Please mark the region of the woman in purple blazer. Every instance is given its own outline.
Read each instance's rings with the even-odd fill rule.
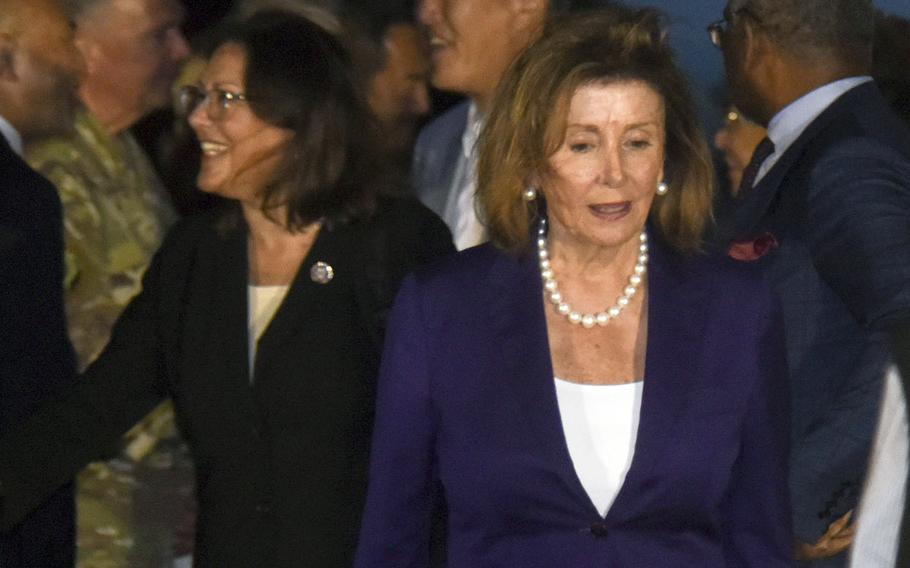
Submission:
[[[699,253],[700,237],[709,221],[712,186],[711,163],[683,77],[675,65],[655,11],[619,9],[554,21],[509,71],[487,120],[480,144],[478,195],[492,239],[408,279],[392,313],[380,379],[369,490],[356,567],[427,567],[433,513],[441,496],[447,513],[447,568],[518,567],[525,568],[791,566],[787,480],[788,400],[781,324],[769,290],[751,266]]]

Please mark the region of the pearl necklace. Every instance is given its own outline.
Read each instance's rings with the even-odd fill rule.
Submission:
[[[550,262],[547,248],[546,225],[546,219],[541,218],[538,229],[537,243],[540,271],[544,289],[550,302],[554,305],[560,314],[566,316],[572,324],[580,324],[584,327],[590,329],[596,324],[604,327],[611,319],[615,319],[630,302],[642,281],[648,261],[648,252],[647,235],[643,228],[639,238],[639,254],[635,266],[621,295],[613,306],[595,314],[578,312],[572,308],[559,291]]]

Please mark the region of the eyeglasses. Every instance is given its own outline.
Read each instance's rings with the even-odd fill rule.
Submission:
[[[210,118],[217,120],[225,117],[236,104],[246,102],[247,98],[244,94],[221,89],[206,90],[194,85],[184,85],[179,88],[178,109],[181,114],[188,117],[200,106],[204,106]],[[210,102],[215,101],[214,107]]]
[[[723,19],[713,22],[707,26],[707,30],[711,43],[717,48],[722,49],[724,37],[729,31],[732,24],[732,19],[741,14],[751,18],[760,25],[761,19],[749,10],[748,7],[743,7],[729,13],[729,15],[725,14]]]

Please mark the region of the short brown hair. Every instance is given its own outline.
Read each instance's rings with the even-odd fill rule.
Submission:
[[[504,78],[479,141],[478,196],[493,242],[507,250],[518,251],[527,246],[530,238],[530,224],[538,211],[535,205],[529,207],[521,196],[533,178],[542,178],[548,170],[548,159],[559,147],[563,139],[569,103],[574,92],[584,84],[637,80],[647,83],[662,97],[665,106],[666,154],[664,172],[670,191],[655,201],[650,213],[651,221],[667,243],[682,252],[698,249],[711,216],[714,175],[710,153],[697,121],[694,105],[686,82],[666,41],[659,13],[651,9],[634,10],[613,6],[605,9],[555,18],[548,23],[541,37],[517,59]]]

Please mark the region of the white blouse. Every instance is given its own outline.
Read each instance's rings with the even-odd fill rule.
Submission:
[[[248,285],[248,353],[250,382],[252,383],[258,341],[273,318],[287,293],[290,285],[274,285],[266,286]]]
[[[616,497],[631,464],[638,428],[643,387],[643,381],[622,384],[606,385],[579,384],[555,378],[556,391],[563,428],[570,455],[579,480],[600,514],[605,516]]]

